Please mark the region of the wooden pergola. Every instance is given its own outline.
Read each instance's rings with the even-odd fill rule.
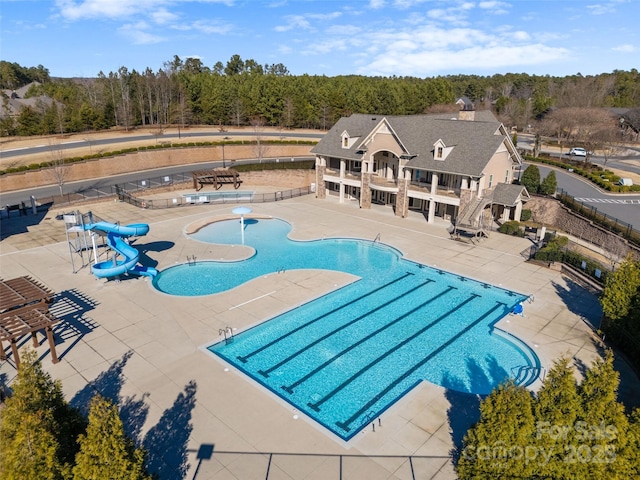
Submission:
[[[0,360],[7,360],[4,348],[4,341],[9,341],[17,368],[20,362],[17,345],[18,339],[30,333],[32,338],[34,348],[39,345],[36,336],[37,331],[44,330],[48,341],[53,363],[58,363],[52,326],[60,321],[50,313],[48,306],[55,294],[45,286],[28,276],[24,276],[5,281],[0,278]]]
[[[204,184],[212,184],[217,191],[223,184],[232,184],[236,190],[239,188],[242,182],[238,173],[235,169],[213,169],[215,170],[195,171],[192,172],[193,182],[193,186],[196,191],[200,190]]]

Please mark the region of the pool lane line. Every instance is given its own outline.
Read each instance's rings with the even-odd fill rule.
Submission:
[[[372,310],[367,311],[354,319],[323,335],[314,341],[286,357],[280,362],[265,370],[258,370],[258,373],[266,377],[268,377],[270,373],[288,362],[299,355],[342,330],[366,318],[374,313],[387,307],[393,303],[406,299],[403,295],[376,307]],[[409,292],[413,292],[429,284],[434,282],[434,280],[428,279],[427,280],[412,288]],[[288,391],[286,386],[282,388]]]
[[[364,299],[375,294],[384,289],[414,274],[410,272],[406,272],[405,274],[398,278],[371,291],[336,308],[331,310],[312,320],[301,325],[272,341],[245,355],[235,357],[243,363],[247,363],[249,358],[261,352],[293,334],[320,320]]]
[[[439,293],[435,296],[383,326],[372,332],[355,343],[344,349],[327,360],[292,384],[285,386],[281,386],[281,388],[290,394],[294,393],[293,389],[300,385],[320,371],[350,351],[364,343],[388,328],[405,319],[409,316],[413,314],[418,310],[449,293],[453,290],[457,290],[457,288],[450,285],[447,289]]]
[[[441,345],[414,366],[405,372],[370,400],[348,419],[344,422],[336,422],[337,426],[348,432],[350,429],[349,425],[378,401],[398,384],[441,352],[490,315],[497,309],[506,307],[507,305],[501,302],[496,302],[496,305],[476,320],[464,328],[457,334]]]
[[[481,297],[479,294],[472,294],[471,296],[456,306],[448,312],[442,315],[431,322],[384,353],[362,368],[348,379],[343,382],[318,401],[313,403],[306,404],[315,411],[320,412],[319,406],[323,404],[330,399],[360,376],[366,371],[382,361],[388,356],[413,340],[447,317],[459,310],[474,299]]]
[[[276,293],[276,291],[273,291],[254,298],[239,304],[233,306],[229,308],[229,310],[233,310],[258,300]]]

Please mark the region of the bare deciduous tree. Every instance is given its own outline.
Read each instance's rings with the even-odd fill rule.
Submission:
[[[256,157],[260,162],[266,154],[269,147],[264,143],[264,134],[265,124],[264,120],[260,117],[254,117],[251,121],[251,125],[253,129],[254,134],[256,143],[254,146],[254,153]]]
[[[61,197],[63,194],[63,187],[67,180],[70,172],[70,165],[65,162],[64,153],[59,144],[50,142],[49,145],[50,156],[49,167],[45,172],[45,176],[58,185]]]
[[[579,108],[571,107],[558,109],[547,115],[543,121],[538,124],[538,131],[544,135],[555,136],[562,151],[563,146],[568,145],[584,147],[587,151],[585,163],[589,162],[592,152],[602,149],[604,133],[610,131],[615,128],[615,119],[605,110],[597,108]]]
[[[597,134],[597,138],[600,150],[604,158],[603,167],[606,168],[608,162],[611,157],[620,153],[625,149],[623,133],[619,127],[614,121],[608,126],[604,126]]]

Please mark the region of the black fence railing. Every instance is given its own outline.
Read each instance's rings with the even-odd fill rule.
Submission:
[[[557,262],[567,265],[579,272],[600,287],[604,287],[607,275],[610,273],[611,267],[593,258],[587,254],[584,254],[579,251],[579,245],[570,241],[568,246],[563,248],[548,250],[536,245],[532,245],[520,254],[529,260],[535,260],[549,264]]]
[[[131,194],[184,183],[192,184],[193,180],[192,170],[182,172],[142,178],[118,184],[90,186],[71,192],[58,195],[42,196],[37,196],[36,200],[39,205],[48,205],[63,206],[104,199],[113,198],[122,192]],[[311,157],[272,158],[237,160],[233,162],[227,162],[227,166],[240,170],[241,175],[243,170],[278,169],[299,168],[300,163],[309,161]],[[179,201],[176,205],[170,198],[164,207],[158,206],[164,203],[157,200],[153,202],[155,208],[169,208],[185,204],[195,204],[204,202]],[[284,191],[273,194],[274,200],[268,199],[269,195],[265,194],[263,201],[273,201],[291,197],[289,193]],[[255,195],[253,201],[257,203],[261,202],[260,195]],[[232,197],[226,199],[226,203],[234,203]],[[28,208],[29,197],[25,197],[24,201]],[[7,216],[8,212],[2,212],[3,216]],[[19,210],[13,215],[20,215]]]
[[[238,192],[231,191],[217,192],[209,192],[177,195],[173,196],[169,195],[165,198],[159,199],[147,199],[134,195],[116,186],[116,196],[119,200],[130,204],[140,208],[153,209],[163,209],[206,204],[226,204],[249,203],[261,203],[274,202],[310,194],[316,190],[311,186],[267,193],[256,193],[248,191]]]
[[[640,231],[636,229],[632,225],[617,218],[600,211],[596,207],[577,200],[562,189],[558,189],[556,196],[563,204],[578,214],[592,221],[601,227],[607,230],[623,237],[636,246],[640,248]],[[580,232],[575,232],[567,231],[573,235],[580,236]],[[593,244],[595,241],[590,240]]]

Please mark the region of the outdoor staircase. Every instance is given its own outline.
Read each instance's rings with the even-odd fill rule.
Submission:
[[[482,213],[486,206],[492,203],[492,195],[488,195],[481,198],[475,198],[466,205],[459,214],[455,222],[455,227],[452,234],[456,234],[460,231],[465,231],[473,233],[477,237],[488,237],[488,234],[485,232],[483,223],[481,220]]]

